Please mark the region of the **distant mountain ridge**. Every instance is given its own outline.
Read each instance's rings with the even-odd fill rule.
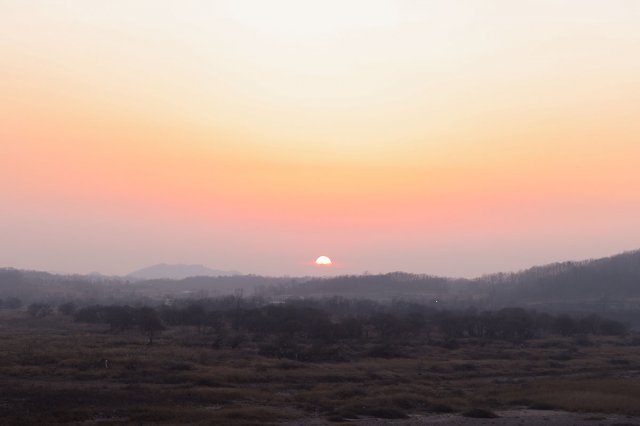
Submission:
[[[212,277],[224,276],[239,275],[239,272],[231,271],[215,270],[199,264],[169,264],[161,263],[137,270],[126,275],[127,278],[132,278],[136,279],[149,280],[166,279],[179,280],[191,277],[205,276]]]
[[[451,278],[399,272],[369,275],[346,275],[327,278],[309,277],[242,275],[227,271],[214,270],[201,265],[157,265],[137,271],[125,277],[107,277],[92,275],[60,275],[0,267],[0,299],[16,297],[24,301],[61,300],[71,299],[101,301],[126,300],[130,303],[135,300],[157,300],[168,297],[216,296],[242,293],[260,297],[279,299],[317,297],[338,297],[387,300],[420,301],[446,308],[464,308],[472,306],[482,309],[494,309],[517,306],[557,312],[584,311],[601,313],[613,318],[622,319],[626,312],[636,312],[640,329],[640,251],[631,251],[604,258],[551,264],[533,267],[522,271],[492,274],[472,279],[464,278]]]
[[[477,279],[478,284],[490,287],[497,292],[490,296],[498,299],[515,300],[524,300],[530,302],[546,302],[562,300],[567,301],[578,301],[587,299],[604,301],[612,299],[617,299],[626,303],[640,306],[640,250],[634,250],[607,257],[580,261],[564,262],[534,267],[520,272],[495,274]]]
[[[430,298],[441,303],[474,304],[494,307],[507,306],[538,306],[548,308],[553,306],[584,305],[640,309],[640,249],[604,258],[554,263],[530,268],[523,271],[492,274],[472,279],[464,278],[453,278],[398,272],[376,275],[348,275],[329,278],[315,278],[303,283],[285,285],[265,290],[270,295],[284,294],[301,297],[323,297],[332,296],[391,299],[398,298],[407,299]]]

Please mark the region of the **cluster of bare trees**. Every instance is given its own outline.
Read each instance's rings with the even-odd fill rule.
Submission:
[[[0,299],[0,309],[18,309],[22,307],[23,303],[21,299],[14,297],[9,297],[4,299]]]
[[[471,309],[460,311],[435,309],[424,305],[404,302],[380,303],[369,301],[337,298],[298,300],[276,303],[257,298],[245,298],[237,296],[175,302],[169,306],[149,307],[111,306],[93,305],[76,310],[73,315],[77,321],[108,324],[111,331],[116,332],[137,328],[144,332],[152,343],[155,335],[166,327],[193,327],[202,337],[202,341],[215,348],[226,347],[235,348],[247,342],[254,344],[262,355],[308,360],[340,357],[326,352],[339,345],[361,348],[371,344],[387,347],[382,353],[393,353],[393,346],[407,344],[444,344],[453,340],[473,339],[500,340],[519,343],[531,338],[552,335],[569,336],[595,334],[622,335],[628,331],[626,324],[592,315],[577,317],[536,312],[518,308],[508,308],[495,311],[479,311]]]
[[[109,325],[111,331],[116,332],[120,332],[134,328],[139,329],[148,339],[148,344],[152,344],[155,337],[160,332],[166,328],[161,320],[156,309],[148,306],[136,307],[112,305],[111,306],[93,305],[79,309],[74,312],[74,316],[77,321],[92,323],[104,323]]]
[[[531,338],[538,337],[549,334],[554,335],[568,336],[592,334],[597,335],[622,335],[628,332],[628,327],[620,322],[603,318],[593,313],[587,316],[573,317],[566,314],[554,315],[527,310],[520,308],[506,308],[496,311],[488,311],[478,312],[472,309],[461,312],[443,311],[440,315],[439,327],[448,338],[475,337],[504,340],[514,342],[521,342]]]

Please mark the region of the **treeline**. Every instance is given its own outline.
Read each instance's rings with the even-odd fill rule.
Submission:
[[[260,294],[269,296],[286,294],[286,295],[306,297],[315,296],[322,296],[326,297],[335,296],[378,299],[379,300],[387,300],[408,295],[425,297],[442,296],[449,293],[452,285],[463,283],[468,280],[442,277],[420,274],[413,274],[401,272],[391,272],[393,273],[379,274],[347,275],[328,278],[317,278],[300,281],[293,279],[289,282],[265,287],[259,289]]]
[[[14,297],[9,297],[4,299],[0,299],[0,309],[18,309],[22,307],[23,303],[21,299]]]
[[[157,307],[143,307],[95,305],[83,307],[72,312],[66,307],[66,312],[80,322],[107,324],[111,332],[120,332],[138,327],[153,343],[153,338],[166,327],[194,327],[202,342],[214,348],[235,348],[241,345],[253,345],[262,355],[303,360],[340,360],[345,349],[368,348],[370,356],[394,356],[401,345],[447,345],[467,339],[500,340],[519,344],[533,338],[556,335],[568,337],[582,335],[623,335],[629,331],[625,324],[593,315],[574,317],[567,315],[554,315],[517,308],[508,308],[495,311],[464,311],[438,310],[421,305],[404,302],[383,303],[337,298],[290,301],[283,303],[268,303],[263,298],[229,297],[184,301]]]
[[[294,283],[305,283],[309,278],[271,277],[255,275],[222,276],[218,277],[191,277],[179,280],[169,279],[137,280],[116,277],[87,275],[65,275],[9,268],[0,268],[0,299],[18,298],[25,304],[44,301],[55,305],[69,299],[80,300],[91,300],[97,304],[121,304],[127,301],[135,301],[130,303],[150,303],[168,297],[215,297],[232,294],[239,290],[258,293],[265,289],[285,286]]]
[[[552,312],[572,310],[596,312],[608,317],[624,310],[626,319],[640,327],[640,312],[637,301],[640,296],[640,250],[597,260],[559,263],[536,267],[521,272],[494,274],[474,279],[441,277],[399,272],[384,274],[349,275],[323,278],[297,277],[268,277],[253,275],[244,275],[220,277],[193,277],[180,280],[164,280],[131,281],[109,277],[70,275],[58,275],[40,272],[0,268],[0,299],[19,298],[26,304],[38,301],[57,303],[67,299],[90,300],[102,304],[119,304],[125,301],[156,302],[165,298],[222,296],[232,294],[239,290],[265,297],[351,297],[387,301],[400,298],[415,301],[432,301],[451,309],[458,309],[474,306],[495,310],[507,306],[537,307]]]
[[[490,298],[502,302],[526,301],[530,302],[539,301],[563,301],[576,303],[588,300],[599,301],[603,308],[614,301],[623,301],[629,298],[640,297],[640,251],[632,251],[613,256],[594,260],[574,262],[566,262],[534,267],[520,272],[495,274],[476,279],[477,283],[484,291],[488,291]]]
[[[20,300],[22,307],[34,302],[45,302],[55,305],[69,299],[82,300],[92,300],[96,303],[111,304],[118,304],[128,300],[150,301],[149,299],[139,292],[131,283],[116,278],[79,275],[63,275],[34,271],[20,270],[9,268],[0,268],[0,299],[6,300]]]

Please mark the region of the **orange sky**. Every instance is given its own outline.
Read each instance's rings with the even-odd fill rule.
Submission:
[[[640,247],[640,3],[633,1],[385,1],[381,0],[269,1],[15,1],[0,2],[0,266],[66,271],[122,274],[152,263],[202,263],[215,268],[272,274],[314,274],[307,262],[324,253],[339,262],[339,273],[406,271],[468,276],[559,260],[599,256]]]

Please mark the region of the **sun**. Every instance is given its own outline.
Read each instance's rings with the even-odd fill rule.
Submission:
[[[324,256],[320,256],[315,260],[315,264],[321,266],[328,266],[332,265],[332,262],[330,258],[326,256],[322,255]]]

